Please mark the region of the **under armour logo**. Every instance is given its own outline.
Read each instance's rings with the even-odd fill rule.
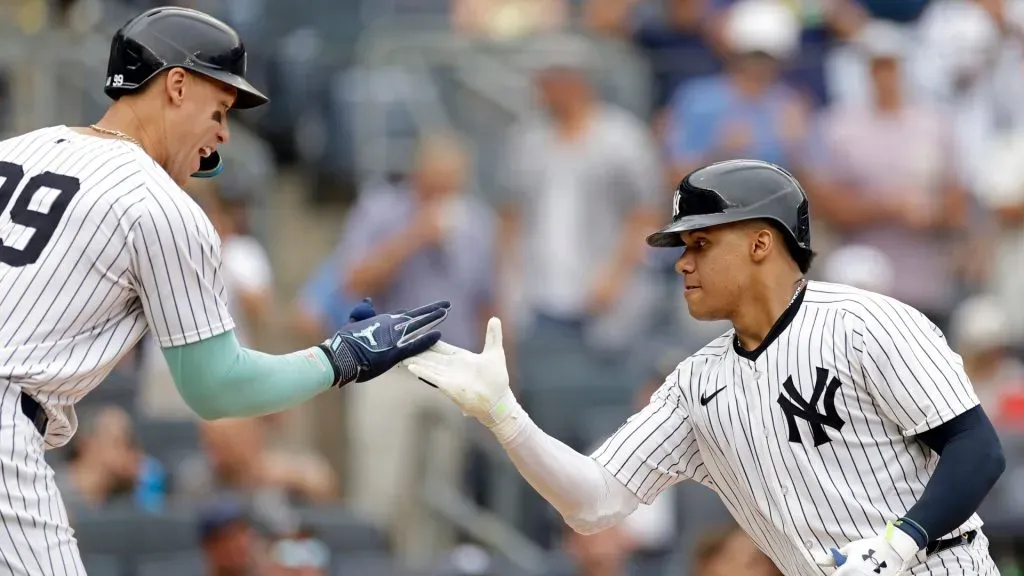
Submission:
[[[377,343],[375,339],[374,334],[375,330],[380,327],[380,323],[378,322],[358,332],[353,333],[353,337],[360,337],[364,338],[368,341],[370,346],[377,346]]]
[[[872,571],[877,574],[881,574],[882,569],[886,568],[887,564],[884,560],[880,561],[874,556],[876,551],[872,549],[869,549],[867,554],[863,554],[862,558],[865,562],[869,561],[875,565],[875,567]]]
[[[806,421],[810,424],[815,447],[832,441],[823,427],[827,426],[839,431],[846,424],[838,415],[835,404],[835,396],[841,384],[838,378],[834,376],[829,381],[829,371],[819,366],[811,398],[806,401],[793,384],[792,376],[788,377],[783,384],[785,394],[780,393],[778,401],[787,420],[790,443],[801,443],[801,435],[796,423],[796,417]],[[824,414],[817,411],[817,404],[824,394]]]

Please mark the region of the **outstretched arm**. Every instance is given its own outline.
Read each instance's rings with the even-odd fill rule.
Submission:
[[[694,474],[692,467],[699,466],[700,457],[681,458],[679,450],[665,455],[666,446],[674,446],[684,451],[695,451],[695,444],[685,441],[690,429],[671,399],[677,387],[674,375],[644,411],[630,419],[593,457],[582,455],[542,431],[523,410],[510,390],[502,343],[500,320],[493,318],[489,321],[483,353],[475,354],[441,342],[423,354],[402,362],[415,376],[438,387],[467,414],[476,418],[493,432],[521,474],[562,516],[576,532],[593,533],[615,524],[633,512],[641,501],[650,502],[669,484]],[[665,438],[651,433],[633,434],[648,424],[655,413],[665,416],[657,421],[670,424],[673,431],[680,434],[680,441],[662,442]],[[665,468],[662,463],[682,462],[687,461],[683,469]]]
[[[351,322],[329,340],[318,346],[285,355],[271,355],[241,347],[232,330],[188,345],[164,348],[163,352],[178,390],[189,407],[204,419],[256,416],[281,411],[301,403],[331,387],[371,379],[387,371],[408,356],[422,352],[440,339],[440,333],[433,330],[447,316],[448,302],[440,302],[406,312],[375,315],[367,303],[356,308]],[[366,316],[359,316],[361,308]]]

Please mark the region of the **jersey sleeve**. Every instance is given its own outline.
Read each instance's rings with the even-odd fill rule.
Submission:
[[[195,343],[233,329],[234,323],[227,308],[225,288],[221,270],[220,239],[209,220],[199,207],[188,199],[168,198],[164,196],[151,196],[136,213],[129,232],[128,249],[131,253],[132,281],[141,301],[149,327],[161,348]]]
[[[869,391],[887,417],[897,424],[905,436],[913,436],[934,428],[978,405],[979,400],[964,370],[961,357],[951,349],[941,331],[920,312],[899,303],[885,301],[864,320],[863,334],[854,334],[851,345],[860,349],[864,377]]]
[[[680,379],[688,379],[691,364],[687,360],[671,375],[653,395],[649,404],[639,412],[635,414],[593,453],[592,457],[646,504],[652,503],[660,493],[670,486],[683,480],[695,477],[703,464],[689,417],[681,398]]]

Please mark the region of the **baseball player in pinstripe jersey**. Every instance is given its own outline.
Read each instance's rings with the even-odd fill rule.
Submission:
[[[938,329],[919,312],[891,298],[841,285],[805,281],[812,259],[807,198],[799,183],[783,169],[760,161],[736,160],[700,168],[683,179],[673,199],[673,222],[647,239],[651,246],[685,248],[676,269],[685,278],[685,297],[690,313],[699,320],[728,319],[734,327],[677,366],[644,409],[633,416],[589,458],[541,432],[509,392],[499,321],[491,319],[483,352],[476,355],[441,342],[426,353],[403,362],[413,374],[443,389],[463,410],[491,428],[525,478],[580,532],[596,532],[617,522],[673,484],[691,478],[713,489],[756,543],[786,575],[998,575],[976,509],[1005,467],[1001,446],[956,356]]]
[[[48,127],[0,142],[0,574],[85,574],[51,468],[44,462],[44,449],[65,445],[78,427],[73,405],[99,383],[149,329],[160,344],[175,382],[187,404],[203,419],[254,416],[287,409],[331,388],[375,378],[409,356],[424,351],[441,338],[435,327],[445,319],[450,304],[441,301],[408,311],[377,315],[368,303],[358,306],[350,323],[322,345],[279,357],[241,348],[234,334],[220,271],[220,240],[206,215],[180,187],[192,176],[211,176],[220,171],[219,145],[228,141],[227,115],[230,109],[257,107],[268,100],[245,80],[246,54],[235,31],[204,13],[180,8],[157,8],[130,20],[113,39],[105,91],[115,101],[99,123],[86,128]]]

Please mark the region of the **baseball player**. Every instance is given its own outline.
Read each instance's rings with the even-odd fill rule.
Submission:
[[[693,479],[715,490],[738,522],[787,576],[832,574],[851,576],[997,574],[976,509],[1005,467],[1001,446],[956,356],[938,329],[919,312],[888,297],[842,285],[805,280],[812,258],[807,197],[798,181],[781,168],[760,161],[738,160],[709,165],[687,175],[674,194],[672,223],[647,238],[650,246],[685,248],[675,267],[685,280],[685,298],[691,315],[700,320],[728,319],[733,328],[678,365],[643,410],[633,416],[589,458],[541,432],[510,393],[498,319],[490,320],[483,352],[476,355],[441,342],[426,353],[403,362],[414,375],[439,387],[457,404],[492,430],[524,477],[579,532],[596,532],[616,523],[678,481]]]
[[[404,358],[424,350],[441,338],[435,327],[446,318],[449,303],[440,301],[409,311],[378,315],[365,303],[342,330],[321,345],[280,357],[240,348],[225,300],[220,264],[220,241],[206,215],[180,187],[192,176],[212,176],[222,169],[217,147],[228,141],[227,115],[231,109],[254,108],[268,99],[245,80],[246,52],[237,34],[225,24],[198,11],[158,7],[135,18],[118,31],[112,42],[105,92],[115,101],[97,124],[82,128],[52,126],[0,142],[0,574],[84,574],[81,562],[44,449],[64,445],[77,429],[74,404],[100,382],[149,329],[161,346],[175,382],[187,404],[203,419],[254,416],[290,408],[332,387],[375,378]]]

